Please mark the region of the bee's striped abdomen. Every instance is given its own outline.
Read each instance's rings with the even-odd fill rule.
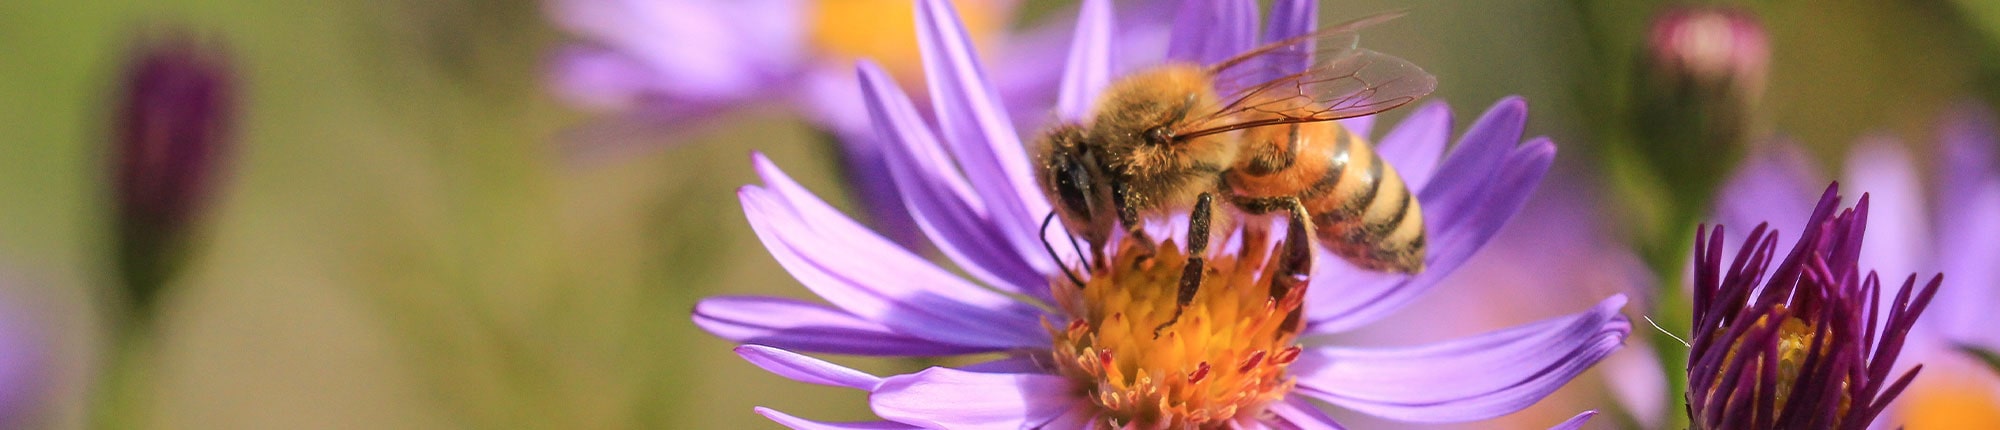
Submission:
[[[1412,273],[1422,270],[1425,238],[1420,206],[1398,173],[1374,151],[1371,144],[1333,121],[1257,128],[1245,132],[1246,156],[1228,178],[1233,191],[1256,198],[1297,197],[1311,215],[1318,239],[1330,250],[1357,265],[1368,269]]]

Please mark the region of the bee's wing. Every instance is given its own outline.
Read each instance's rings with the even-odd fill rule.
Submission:
[[[1223,105],[1193,122],[1193,130],[1183,130],[1176,134],[1184,138],[1267,125],[1334,120],[1378,113],[1406,104],[1431,93],[1436,87],[1435,77],[1403,59],[1356,47],[1356,30],[1397,17],[1400,13],[1376,15],[1260,47],[1214,65],[1209,70],[1224,101]]]

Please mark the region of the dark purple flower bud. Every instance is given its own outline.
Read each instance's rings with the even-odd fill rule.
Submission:
[[[1914,378],[1922,365],[1892,378],[1892,369],[1912,326],[1931,301],[1943,280],[1941,274],[1920,285],[1915,274],[1906,277],[1892,298],[1883,295],[1882,282],[1873,271],[1863,272],[1858,262],[1868,211],[1868,198],[1865,194],[1854,207],[1837,212],[1837,183],[1827,189],[1794,248],[1773,266],[1777,236],[1763,224],[1754,229],[1733,259],[1725,265],[1722,227],[1697,233],[1694,278],[1693,335],[1687,369],[1687,412],[1694,429],[1865,429]]]
[[[111,156],[120,268],[136,302],[146,304],[158,284],[173,273],[189,229],[210,202],[222,162],[230,155],[235,108],[235,81],[225,54],[218,48],[178,35],[140,43],[125,71]]]

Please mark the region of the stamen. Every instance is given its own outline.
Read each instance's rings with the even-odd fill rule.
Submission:
[[[1097,404],[1108,428],[1209,428],[1223,426],[1245,413],[1261,413],[1266,405],[1283,398],[1295,384],[1284,368],[1297,359],[1303,350],[1295,344],[1300,324],[1291,323],[1303,313],[1304,280],[1273,297],[1272,281],[1295,282],[1282,274],[1269,247],[1284,244],[1256,243],[1245,248],[1211,250],[1200,284],[1183,308],[1178,303],[1184,271],[1190,266],[1185,249],[1169,240],[1155,243],[1120,242],[1096,267],[1089,267],[1086,288],[1052,288],[1058,304],[1072,318],[1059,333],[1050,324],[1059,373],[1076,381]],[[1162,326],[1179,313],[1178,322]]]

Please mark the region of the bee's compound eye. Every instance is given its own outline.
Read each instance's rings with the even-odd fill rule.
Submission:
[[[1062,203],[1069,212],[1088,219],[1091,214],[1091,179],[1089,169],[1081,161],[1074,158],[1065,158],[1059,162],[1057,168],[1060,169],[1055,179],[1055,185]]]
[[[1146,139],[1148,143],[1159,145],[1169,144],[1173,136],[1170,130],[1164,127],[1156,127],[1146,130]]]

